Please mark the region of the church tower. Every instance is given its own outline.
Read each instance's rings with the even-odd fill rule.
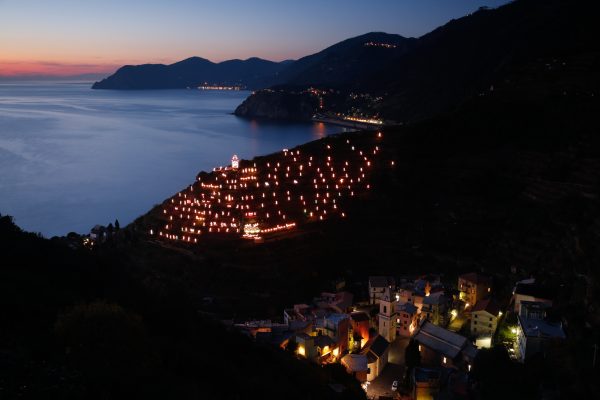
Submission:
[[[396,304],[395,298],[392,293],[391,289],[387,287],[379,303],[380,309],[378,316],[379,322],[379,327],[378,331],[380,335],[384,337],[387,341],[392,342],[396,336],[396,326],[395,322],[396,312],[395,308]]]

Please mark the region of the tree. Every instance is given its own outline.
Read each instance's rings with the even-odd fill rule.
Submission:
[[[114,225],[116,231],[119,231],[120,229],[120,224],[118,220],[119,219],[116,219]]]
[[[510,359],[508,352],[505,347],[500,345],[489,349],[480,349],[474,361],[470,377],[477,383],[478,391],[482,398],[490,399],[523,398],[530,398],[535,397],[535,388],[538,386],[534,384],[528,385],[523,385],[519,383],[520,381],[519,377],[523,375],[522,366],[517,364]],[[531,383],[536,381],[528,379],[527,381]],[[533,389],[533,393],[527,391]]]
[[[74,306],[58,317],[54,327],[55,334],[64,347],[67,360],[73,369],[80,371],[92,389],[111,391],[111,387],[130,384],[145,375],[156,362],[141,317],[126,310],[116,304],[98,301],[93,303]]]

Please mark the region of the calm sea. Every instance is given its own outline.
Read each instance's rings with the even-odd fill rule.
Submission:
[[[286,124],[249,121],[230,115],[249,93],[186,90],[148,91],[96,91],[90,89],[90,83],[27,82],[23,83],[0,83],[0,213],[14,216],[17,224],[28,231],[41,232],[44,236],[63,235],[71,231],[86,233],[95,224],[107,224],[118,218],[123,226],[193,181],[199,171],[227,164],[234,153],[243,158],[250,158],[307,142],[344,129],[320,124]]]

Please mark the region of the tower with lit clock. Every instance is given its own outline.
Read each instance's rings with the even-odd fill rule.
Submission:
[[[239,167],[239,160],[238,156],[234,154],[231,160],[231,168],[234,169],[238,169]]]

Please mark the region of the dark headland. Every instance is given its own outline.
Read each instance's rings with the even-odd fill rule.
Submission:
[[[208,60],[198,57],[192,57],[170,65],[158,64],[148,64],[134,66],[130,65],[122,67],[112,75],[94,84],[92,89],[135,90],[160,89],[178,89],[195,88],[206,85],[217,85],[252,89],[265,87],[276,81],[278,74],[292,61],[274,62],[257,58],[250,58],[246,60],[230,60],[218,63],[214,63]]]

